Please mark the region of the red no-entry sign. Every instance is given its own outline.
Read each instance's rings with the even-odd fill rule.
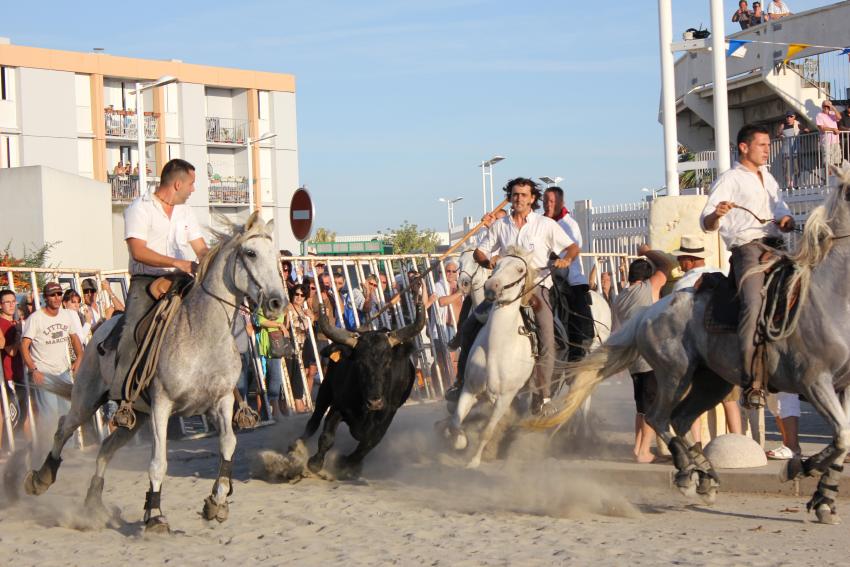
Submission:
[[[310,237],[314,216],[314,209],[312,200],[307,190],[303,188],[298,188],[293,195],[290,206],[290,220],[291,228],[296,239],[301,242],[305,241]]]

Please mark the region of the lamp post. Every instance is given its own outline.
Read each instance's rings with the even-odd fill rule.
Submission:
[[[541,181],[546,184],[547,188],[557,184],[561,182],[563,178],[559,176],[554,177],[545,176],[537,178]]]
[[[655,200],[657,197],[657,190],[653,188],[652,189],[644,187],[642,189],[641,187],[641,192],[647,193],[651,195],[652,200]]]
[[[146,192],[147,188],[145,137],[144,102],[142,93],[147,90],[158,87],[177,82],[178,78],[171,76],[164,76],[151,83],[143,83],[137,82],[135,90],[129,94],[135,94],[136,104],[137,138],[138,166],[138,173],[139,193]]]
[[[447,204],[448,220],[448,235],[449,247],[452,243],[452,232],[454,224],[453,219],[454,203],[455,203],[463,199],[463,197],[458,197],[453,199],[440,197],[438,200]]]
[[[246,137],[246,147],[248,151],[247,159],[248,163],[248,188],[249,194],[253,200],[255,210],[261,210],[261,202],[259,194],[255,195],[254,193],[252,151],[252,146],[257,143],[271,139],[278,135],[275,133],[267,133],[262,136],[253,140],[249,137]]]
[[[485,214],[494,207],[493,184],[492,169],[495,164],[505,159],[505,156],[497,155],[483,162],[478,166],[482,168],[482,190],[483,206]],[[489,175],[490,185],[490,206],[487,205],[486,186],[486,179]]]

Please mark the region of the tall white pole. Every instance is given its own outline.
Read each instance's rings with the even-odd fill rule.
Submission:
[[[248,187],[249,197],[252,201],[254,206],[254,210],[260,210],[260,200],[255,198],[253,187],[253,165],[252,161],[253,153],[252,142],[250,137],[246,137],[247,158],[248,170]]]
[[[493,188],[493,166],[492,162],[489,166],[489,177],[490,199],[490,205],[488,210],[492,210],[495,208]]]
[[[142,84],[138,82],[136,84],[136,110],[137,132],[138,171],[139,194],[143,195],[147,193],[146,174],[145,130],[143,101]]]
[[[714,128],[716,151],[717,175],[727,171],[730,167],[729,119],[727,91],[726,56],[726,47],[723,6],[722,0],[711,0],[712,44],[714,108]]]
[[[488,211],[487,205],[486,188],[486,162],[482,162],[481,166],[482,172],[482,190],[483,210],[483,214],[486,214]]]
[[[673,54],[671,50],[672,36],[672,15],[671,0],[658,0],[659,18],[659,31],[662,91],[662,119],[664,142],[665,172],[665,181],[669,196],[679,196],[679,187],[677,165],[677,145],[674,68]]]

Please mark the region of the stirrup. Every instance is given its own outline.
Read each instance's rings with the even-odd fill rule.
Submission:
[[[451,402],[457,402],[461,393],[463,386],[462,382],[458,381],[446,390],[444,397],[446,401]]]
[[[751,386],[743,390],[740,401],[743,408],[748,409],[760,409],[765,407],[767,402],[765,390],[763,388]]]
[[[119,407],[114,414],[112,420],[113,425],[129,429],[133,429],[136,423],[136,416],[131,403],[125,400],[122,400]]]
[[[461,335],[459,331],[454,337],[447,342],[447,347],[452,350],[458,350],[461,346]]]

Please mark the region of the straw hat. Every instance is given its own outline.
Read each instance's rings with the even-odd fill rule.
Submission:
[[[704,244],[704,240],[702,236],[694,235],[683,235],[681,238],[680,248],[671,252],[672,255],[677,257],[684,256],[689,256],[704,259],[706,258],[706,252]]]

